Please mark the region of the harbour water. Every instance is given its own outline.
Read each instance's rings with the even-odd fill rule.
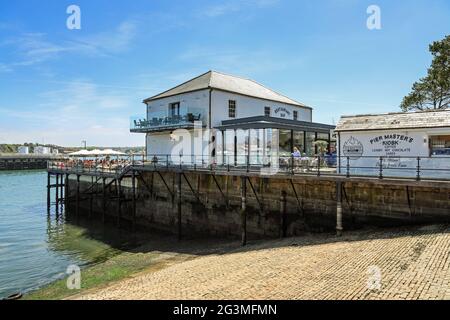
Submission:
[[[74,223],[69,220],[63,212],[57,215],[53,204],[48,215],[46,203],[46,191],[47,175],[46,171],[0,171],[0,299],[16,292],[26,293],[31,290],[36,289],[65,276],[68,267],[74,264],[82,267],[104,261],[109,258],[137,245],[139,241],[136,237],[128,232],[118,230],[112,226],[108,226],[90,221],[89,224],[78,221]],[[64,211],[62,205],[60,210]]]

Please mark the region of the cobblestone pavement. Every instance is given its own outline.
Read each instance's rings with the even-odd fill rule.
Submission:
[[[130,279],[123,280],[108,287],[92,291],[76,298],[81,299],[450,299],[449,273],[450,227],[442,225],[415,227],[399,229],[351,232],[340,238],[329,235],[310,235],[301,237],[252,243],[244,249],[234,249],[218,254],[200,256],[192,260],[173,265],[156,272],[142,274]],[[381,276],[378,282],[377,274]]]

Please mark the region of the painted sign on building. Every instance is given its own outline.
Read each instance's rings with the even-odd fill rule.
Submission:
[[[386,132],[376,132],[372,133],[368,132],[354,133],[349,134],[345,133],[341,133],[342,155],[354,158],[378,156],[387,157],[407,157],[428,156],[429,150],[427,140],[427,135],[421,132],[384,131]]]
[[[341,155],[341,172],[349,170],[351,174],[368,174],[379,175],[381,166],[384,170],[384,174],[413,176],[416,172],[417,162],[417,157],[429,157],[429,151],[427,134],[419,131],[414,132],[387,130],[386,131],[341,133],[340,141],[341,145],[340,151]]]

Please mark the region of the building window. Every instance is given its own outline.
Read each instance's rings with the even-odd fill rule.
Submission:
[[[266,117],[270,117],[271,113],[271,108],[266,106],[264,109],[264,114]]]
[[[236,116],[236,101],[234,100],[229,100],[229,118],[235,118]]]
[[[431,136],[430,139],[431,155],[436,156],[449,156],[450,154],[450,135],[442,135],[438,136]]]
[[[298,120],[298,111],[293,111],[293,120]]]
[[[170,117],[180,116],[180,103],[178,102],[174,102],[176,103],[171,103],[169,106],[169,113]]]

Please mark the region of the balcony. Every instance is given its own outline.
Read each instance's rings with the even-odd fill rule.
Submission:
[[[158,131],[172,130],[185,128],[184,129],[194,128],[194,123],[200,122],[202,126],[205,125],[204,120],[204,113],[206,113],[206,109],[190,108],[182,108],[179,113],[181,114],[170,115],[166,112],[149,112],[146,120],[145,117],[133,116],[130,120],[130,131],[136,133],[142,133]]]

